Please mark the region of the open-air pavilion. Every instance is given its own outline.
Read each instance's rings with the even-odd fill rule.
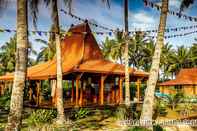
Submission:
[[[125,97],[124,94],[124,85],[123,87],[124,79],[125,69],[123,65],[112,62],[108,60],[105,60],[99,47],[89,27],[88,23],[84,23],[74,26],[72,26],[69,30],[70,35],[66,35],[61,44],[62,56],[63,80],[67,80],[72,81],[72,89],[70,95],[69,100],[65,100],[65,105],[76,106],[96,105],[115,104],[123,103]],[[26,78],[29,83],[34,82],[34,87],[30,83],[28,88],[29,92],[29,100],[33,99],[32,90],[36,89],[36,93],[34,93],[36,97],[36,105],[41,107],[45,103],[41,98],[40,90],[41,84],[43,80],[49,80],[52,90],[51,97],[52,95],[51,105],[55,104],[56,92],[55,94],[56,84],[56,56],[51,60],[28,68]],[[137,85],[136,97],[140,100],[140,83],[148,79],[148,73],[134,69],[135,68],[129,68],[130,78],[130,82],[135,82]],[[2,94],[6,87],[11,87],[13,82],[14,73],[10,73],[0,77],[1,85],[0,83],[1,94]]]

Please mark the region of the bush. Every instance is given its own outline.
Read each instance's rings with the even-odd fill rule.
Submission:
[[[55,110],[38,109],[38,110],[33,111],[29,117],[27,119],[27,123],[30,125],[36,125],[42,123],[51,122],[55,117],[56,119],[57,113],[57,111]]]
[[[130,107],[122,106],[118,106],[115,112],[114,116],[117,120],[121,120],[132,119],[134,116],[135,112],[132,112],[132,109]]]
[[[90,111],[88,109],[84,108],[79,108],[81,109],[76,109],[74,112],[74,119],[79,119],[87,117],[90,113]]]
[[[141,127],[137,127],[139,126],[131,128],[127,131],[150,131],[148,129]]]
[[[166,108],[167,110],[167,105],[164,100],[163,102],[161,99],[157,99],[155,104],[154,105],[154,110],[153,119],[155,119],[159,116],[165,116],[167,113]]]
[[[10,109],[10,106],[11,94],[7,92],[2,96],[0,98],[0,105],[3,109],[8,110]]]
[[[137,126],[132,128],[131,128],[127,131],[151,131],[148,129],[143,127]],[[159,125],[154,125],[153,127],[153,131],[166,131]]]

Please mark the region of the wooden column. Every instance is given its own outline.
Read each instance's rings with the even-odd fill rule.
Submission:
[[[82,81],[80,91],[80,103],[79,101],[80,106],[83,106],[84,104],[84,100],[86,99],[84,95],[84,93],[86,86],[86,81]]]
[[[79,81],[81,80],[77,79],[76,80],[76,100],[75,105],[78,106],[79,104],[79,100],[78,102],[79,98]]]
[[[75,106],[77,106],[78,108],[79,104],[79,86],[80,80],[83,74],[79,74],[78,76],[77,74],[76,81],[76,99]]]
[[[136,86],[137,84],[137,93],[136,94],[138,102],[140,101],[140,93],[141,81],[140,79],[137,79]]]
[[[122,77],[120,77],[119,80],[119,101],[121,105],[123,102],[123,82],[124,78]]]
[[[36,94],[37,92],[36,97],[37,97],[36,100],[36,105],[39,106],[41,102],[40,97],[40,92],[41,88],[40,90],[41,86],[41,81],[37,81],[39,82],[36,82],[36,92],[37,90]]]
[[[80,94],[79,105],[82,106],[83,104],[83,87],[84,81],[81,82],[80,90]]]
[[[72,80],[72,87],[71,98],[71,102],[73,105],[74,99],[74,80]]]
[[[100,105],[103,105],[104,103],[104,82],[107,76],[105,75],[106,76],[102,75],[101,74],[100,85],[100,89],[99,93]]]

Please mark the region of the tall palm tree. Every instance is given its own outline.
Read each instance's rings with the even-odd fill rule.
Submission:
[[[157,40],[156,42],[154,56],[153,56],[151,68],[149,78],[147,83],[147,87],[145,92],[145,96],[143,104],[143,107],[140,119],[140,123],[141,121],[143,125],[143,121],[147,121],[147,120],[152,122],[153,110],[154,101],[154,97],[155,89],[158,78],[159,68],[160,62],[160,58],[162,50],[163,44],[164,44],[163,42],[166,24],[167,18],[168,4],[168,0],[162,0],[162,6],[160,18],[160,22],[158,30]],[[150,127],[152,130],[152,125]]]
[[[125,45],[124,60],[125,58],[125,103],[128,107],[130,104],[130,88],[129,81],[130,83],[129,76],[129,55],[128,57],[129,50],[129,46],[128,48],[129,44],[127,40],[128,38],[128,0],[124,0],[124,23],[125,27],[124,31],[125,29],[125,33],[124,35],[126,40]]]
[[[63,88],[62,83],[63,85],[62,78],[62,69],[61,52],[61,44],[60,46],[61,41],[60,34],[59,21],[58,4],[58,0],[44,0],[44,4],[46,4],[46,6],[51,8],[52,10],[52,14],[51,14],[54,27],[55,35],[56,49],[56,53],[57,71],[57,91],[56,89],[57,96],[56,101],[57,99],[57,106],[58,116],[57,123],[63,124],[63,123],[65,120],[64,110],[63,101]],[[37,16],[38,10],[38,6],[40,2],[40,0],[31,0],[30,5],[32,10],[31,14],[32,13],[34,17],[33,16],[33,21],[35,24],[36,25]],[[71,12],[71,8],[72,0],[63,0],[63,2],[67,7],[67,4],[69,8],[69,12]],[[109,6],[109,1],[107,0],[102,0],[103,2],[107,2]]]
[[[56,59],[57,67],[56,65],[57,77],[57,87],[56,91],[57,95],[57,108],[58,114],[57,119],[57,123],[62,124],[65,122],[64,108],[63,99],[63,86],[62,73],[62,69],[61,52],[61,45],[60,30],[59,19],[58,4],[58,0],[43,0],[44,4],[52,10],[51,12],[51,16],[53,23],[53,30],[55,33],[55,41],[56,55]],[[37,14],[39,11],[38,7],[41,2],[41,0],[31,0],[30,2],[30,6],[32,10],[31,14],[33,14],[33,22],[36,27],[37,15]],[[71,8],[71,4],[72,0],[65,0],[61,1],[67,6],[68,4],[70,10]]]
[[[20,130],[21,124],[22,115],[23,103],[23,90],[25,86],[26,75],[27,69],[27,57],[28,39],[28,35],[27,30],[28,30],[27,11],[27,0],[17,0],[17,38],[16,57],[16,62],[15,69],[14,82],[13,86],[12,91],[10,106],[10,110],[8,118],[8,123],[5,130],[9,131],[12,130]]]

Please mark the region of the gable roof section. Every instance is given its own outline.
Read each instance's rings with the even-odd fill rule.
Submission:
[[[181,70],[177,76],[176,75],[176,79],[164,82],[159,85],[163,86],[178,85],[197,85],[197,68],[189,68],[185,69],[181,69]]]

